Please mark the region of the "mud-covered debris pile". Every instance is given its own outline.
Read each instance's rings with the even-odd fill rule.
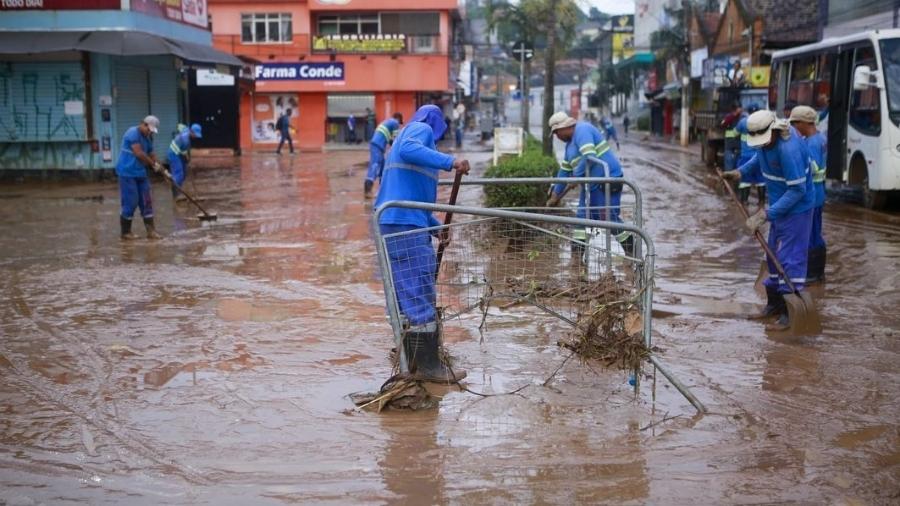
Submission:
[[[351,399],[358,408],[380,412],[386,409],[401,410],[417,410],[432,409],[438,405],[438,399],[431,395],[425,387],[422,381],[394,376],[383,385],[378,393],[358,393],[349,395]]]
[[[588,304],[595,298],[592,292],[596,287],[597,283],[583,279],[571,280],[549,279],[544,280],[528,279],[517,277],[510,277],[505,279],[502,285],[510,294],[521,298],[550,299],[564,299],[571,302]]]
[[[608,366],[626,370],[636,369],[649,354],[642,337],[643,319],[634,294],[610,273],[597,280],[578,287],[579,293],[576,297],[587,297],[589,301],[583,311],[578,314],[575,328],[558,344],[574,351],[582,360],[596,360]]]

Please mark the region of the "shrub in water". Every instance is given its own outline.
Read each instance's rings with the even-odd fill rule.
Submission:
[[[490,167],[485,173],[485,177],[495,178],[551,177],[556,175],[558,168],[558,164],[554,157],[544,155],[541,150],[541,144],[532,138],[526,140],[525,149],[520,157],[506,157],[500,160],[497,165]],[[541,207],[546,203],[548,184],[539,184],[531,185],[523,184],[521,185],[489,185],[485,187],[485,203],[487,207]]]

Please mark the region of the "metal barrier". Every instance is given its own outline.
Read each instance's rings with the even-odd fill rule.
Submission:
[[[582,209],[585,217],[602,220],[609,216],[608,211],[616,208],[619,217],[626,223],[630,222],[638,227],[643,227],[643,196],[639,187],[633,182],[624,178],[596,177],[540,177],[538,178],[464,178],[460,184],[464,186],[478,186],[487,187],[495,185],[540,185],[573,184],[581,186],[586,190],[586,202],[590,204],[590,188],[602,185],[605,193],[605,206],[581,206],[576,204],[576,208],[544,207],[512,207],[503,209],[544,214],[559,214],[563,209],[575,212]],[[611,205],[612,186],[619,185],[630,190],[632,195],[632,199],[626,199],[618,206]],[[607,268],[611,268],[612,258],[612,236],[614,231],[608,230],[603,232],[606,245],[602,252],[607,260]],[[641,257],[641,241],[636,241],[635,257]],[[453,185],[453,181],[447,180],[441,180],[438,185],[445,186]],[[589,157],[606,166],[601,160]]]
[[[544,314],[575,326],[577,318],[590,306],[597,286],[609,287],[639,315],[642,335],[647,349],[651,349],[652,297],[655,250],[652,240],[643,229],[633,224],[530,212],[401,201],[390,201],[380,206],[373,215],[376,244],[390,320],[398,353],[401,373],[409,371],[403,345],[404,328],[436,320],[443,322],[479,309],[485,318],[492,302],[507,299],[513,304],[524,303],[540,311],[528,316],[538,318]],[[632,257],[616,255],[616,263],[602,262],[600,255],[591,255],[590,250],[603,251],[597,240],[577,241],[571,231],[578,229],[619,230],[630,232],[646,252]],[[381,216],[388,208],[405,208],[428,212],[453,212],[455,223],[419,229],[402,228],[382,230],[378,225]],[[650,361],[700,412],[706,409],[651,353]],[[447,232],[451,238],[439,273],[435,272],[434,237]],[[635,370],[635,392],[640,388],[640,373]]]

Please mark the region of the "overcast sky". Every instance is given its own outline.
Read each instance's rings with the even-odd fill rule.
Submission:
[[[604,12],[611,14],[634,14],[635,10],[635,2],[632,0],[576,0],[583,10],[587,11],[591,6],[595,7]]]

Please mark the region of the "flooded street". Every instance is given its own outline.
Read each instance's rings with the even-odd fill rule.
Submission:
[[[267,154],[201,160],[192,186],[219,220],[201,225],[187,204],[174,205],[163,183],[153,184],[156,223],[165,240],[122,243],[118,236],[118,190],[115,183],[5,183],[0,189],[0,454],[0,504],[649,504],[900,504],[900,215],[834,201],[826,204],[827,282],[811,288],[824,319],[822,335],[802,338],[765,334],[762,323],[743,319],[761,304],[752,287],[763,255],[728,198],[715,192],[713,177],[689,154],[638,144],[634,136],[619,151],[626,175],[643,189],[645,223],[657,246],[654,339],[665,362],[711,412],[702,416],[660,375],[647,379],[636,399],[625,374],[571,360],[543,387],[566,356],[552,331],[508,314],[484,333],[448,333],[449,350],[469,372],[466,385],[476,392],[499,393],[527,386],[516,395],[482,397],[452,388],[434,388],[443,397],[436,411],[374,413],[355,411],[349,393],[377,390],[389,375],[392,340],[370,227],[371,204],[362,200],[364,150],[277,157]],[[464,187],[460,203],[480,206],[480,189]],[[480,175],[491,154],[480,151],[469,156]],[[143,238],[143,225],[136,218],[133,231]]]

